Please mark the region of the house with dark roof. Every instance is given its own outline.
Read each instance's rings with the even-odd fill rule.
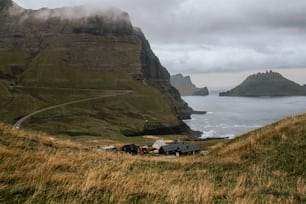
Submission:
[[[140,151],[140,147],[135,145],[136,144],[131,144],[127,145],[124,145],[121,149],[122,151],[132,154],[138,154]]]
[[[167,155],[171,154],[188,155],[198,153],[200,152],[200,147],[199,149],[198,145],[193,144],[175,143],[173,144],[171,144],[163,146],[159,149],[159,154],[163,154]]]

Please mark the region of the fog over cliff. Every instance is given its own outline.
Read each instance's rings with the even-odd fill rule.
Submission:
[[[51,18],[59,18],[63,20],[78,20],[89,17],[94,16],[103,16],[106,21],[113,22],[119,22],[117,21],[123,22],[130,23],[131,21],[129,16],[127,12],[124,12],[114,7],[107,7],[105,8],[95,7],[91,5],[85,5],[70,7],[56,8],[50,9],[46,8],[42,8],[35,10],[28,10],[23,8],[16,4],[10,8],[8,13],[12,16],[19,16],[21,21],[31,18],[40,19],[44,21]]]
[[[301,83],[306,81],[306,68],[306,44],[305,37],[306,1],[295,0],[291,1],[283,0],[260,0],[256,1],[234,0],[218,0],[214,1],[202,0],[150,0],[146,1],[138,0],[79,0],[75,1],[69,0],[46,0],[42,1],[28,0],[17,0],[16,2],[27,8],[56,7],[87,4],[91,4],[93,8],[99,8],[103,9],[116,7],[129,13],[134,25],[141,27],[150,41],[154,50],[168,70],[173,73],[197,74],[239,72],[248,71],[253,74],[254,70],[279,69],[289,72],[291,68],[295,68],[295,80]]]

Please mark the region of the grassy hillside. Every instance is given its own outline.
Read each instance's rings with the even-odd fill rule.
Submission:
[[[41,109],[52,106],[87,99],[101,97],[97,99],[65,106],[40,113],[22,123],[21,127],[47,132],[51,134],[77,136],[84,135],[105,137],[123,135],[139,135],[146,131],[153,131],[153,129],[163,128],[173,133],[182,133],[184,128],[190,130],[179,118],[179,110],[189,107],[181,99],[179,95],[171,92],[170,81],[164,76],[158,76],[162,73],[169,74],[159,63],[158,58],[148,56],[145,62],[141,57],[148,52],[153,53],[149,47],[145,51],[144,47],[148,46],[144,36],[140,36],[133,28],[126,13],[118,11],[117,17],[112,20],[110,16],[97,15],[82,17],[81,13],[78,19],[67,19],[56,16],[51,16],[41,19],[34,16],[44,13],[53,14],[60,13],[64,14],[70,9],[40,10],[29,10],[22,9],[15,15],[7,15],[8,9],[0,12],[0,71],[0,121],[13,124],[24,116]],[[149,71],[157,75],[153,80],[144,76],[146,65]],[[71,12],[82,11],[82,8],[70,8]],[[154,87],[148,82],[155,81],[159,85]],[[124,20],[120,20],[121,16]],[[161,130],[160,134],[164,134]]]
[[[0,203],[16,203],[20,202],[35,203],[176,203],[306,203],[306,195],[305,155],[306,147],[306,114],[295,117],[292,117],[252,132],[225,143],[221,143],[210,147],[208,154],[185,157],[170,160],[165,158],[132,156],[118,153],[99,152],[85,145],[68,140],[58,139],[47,135],[14,130],[9,126],[0,124]]]
[[[0,106],[5,106],[8,102],[9,104],[10,98],[10,94],[7,86],[5,82],[1,82],[0,80]]]

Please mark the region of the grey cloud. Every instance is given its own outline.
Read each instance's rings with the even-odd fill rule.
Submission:
[[[141,27],[151,43],[153,48],[165,66],[172,72],[209,72],[236,71],[259,68],[302,67],[306,67],[306,1],[300,0],[259,0],[255,1],[249,0],[216,0],[212,1],[206,0],[112,0],[63,0],[41,1],[39,6],[37,0],[17,0],[23,6],[35,7],[33,6],[43,7],[47,6],[56,7],[66,5],[77,5],[89,3],[98,7],[116,7],[129,13],[134,25]]]

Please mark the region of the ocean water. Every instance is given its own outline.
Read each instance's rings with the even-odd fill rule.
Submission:
[[[233,138],[246,132],[259,128],[277,121],[285,117],[295,115],[306,112],[306,97],[227,97],[220,97],[216,95],[212,95],[208,96],[194,96],[182,97],[194,110],[207,111],[208,113],[204,115],[192,115],[192,119],[184,121],[194,130],[203,131],[202,138],[212,138],[216,137],[220,138],[227,137]]]

